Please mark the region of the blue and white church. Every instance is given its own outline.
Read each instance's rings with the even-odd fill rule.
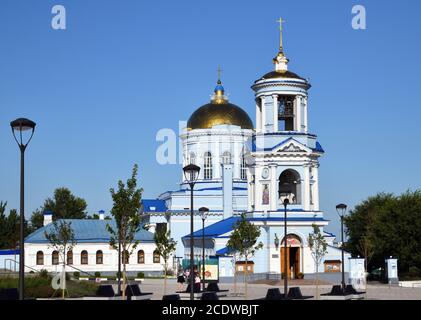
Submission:
[[[309,106],[308,91],[311,86],[307,80],[288,70],[288,60],[284,52],[281,33],[279,52],[273,60],[275,68],[255,81],[251,87],[255,94],[256,119],[254,127],[250,118],[244,110],[229,102],[219,76],[211,101],[193,112],[181,137],[183,152],[183,166],[192,163],[201,167],[200,175],[194,189],[195,231],[193,235],[195,258],[200,261],[202,254],[202,235],[205,234],[205,256],[220,256],[219,276],[232,276],[234,268],[241,273],[243,266],[240,260],[229,267],[230,253],[226,246],[231,232],[242,214],[246,213],[247,219],[262,229],[259,241],[264,244],[263,249],[257,251],[248,269],[255,273],[284,273],[284,241],[287,241],[287,272],[290,278],[315,273],[315,266],[308,243],[308,237],[313,231],[313,224],[318,225],[323,232],[328,245],[328,252],[319,268],[318,272],[338,272],[342,270],[341,259],[341,251],[336,244],[334,235],[326,231],[329,221],[325,219],[319,204],[319,160],[324,151],[315,134],[311,133],[309,126],[308,111]],[[160,224],[166,224],[177,244],[176,257],[188,260],[190,256],[190,188],[182,176],[179,190],[166,192],[153,200],[144,199],[142,203],[143,213],[152,230]],[[210,209],[202,231],[202,220],[197,210],[202,206]],[[284,199],[290,200],[287,209],[287,222],[284,218]],[[287,223],[287,235],[284,234],[284,223]],[[345,261],[350,257],[347,253]]]

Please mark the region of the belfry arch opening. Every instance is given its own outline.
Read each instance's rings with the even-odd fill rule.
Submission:
[[[292,169],[288,169],[283,171],[279,177],[279,199],[280,203],[283,203],[285,199],[289,199],[289,204],[301,204],[301,180],[300,176],[298,172]]]
[[[294,127],[294,104],[295,96],[291,96],[285,95],[287,96],[278,96],[277,106],[278,112],[278,125],[279,131],[293,131],[297,129],[295,128]]]

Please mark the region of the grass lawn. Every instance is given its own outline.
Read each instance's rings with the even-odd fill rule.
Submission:
[[[51,283],[52,278],[49,276],[36,276],[32,277],[25,277],[25,298],[42,298],[61,297],[61,290],[56,290],[52,288]],[[86,296],[95,296],[97,284],[90,282],[86,281],[78,281],[66,280],[67,288],[67,292],[66,297],[74,298]],[[18,278],[5,277],[0,279],[0,289],[9,288],[18,288]]]

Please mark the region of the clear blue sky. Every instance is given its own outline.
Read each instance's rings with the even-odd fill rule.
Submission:
[[[421,127],[421,79],[420,75],[421,1],[334,0],[312,1],[201,1],[69,0],[43,1],[1,0],[0,8],[0,200],[8,201],[10,208],[19,208],[19,154],[8,123],[18,117],[25,116],[37,122],[36,133],[27,151],[26,212],[28,216],[59,186],[69,187],[75,194],[86,199],[90,213],[111,208],[110,187],[115,186],[118,179],[127,179],[135,162],[140,166],[140,183],[144,189],[144,197],[154,197],[164,191],[176,188],[180,178],[181,165],[160,166],[155,160],[156,132],[163,127],[177,130],[178,120],[186,120],[195,109],[208,101],[216,80],[216,70],[219,63],[223,70],[223,82],[232,102],[242,107],[255,119],[253,94],[250,85],[260,76],[273,69],[271,61],[277,50],[278,33],[276,21],[281,14],[285,19],[285,51],[290,60],[289,69],[311,80],[309,119],[311,131],[317,134],[327,154],[321,159],[320,178],[321,205],[327,217],[335,220],[330,230],[337,231],[335,205],[341,201],[352,206],[368,196],[383,191],[399,193],[421,187],[421,172],[419,168]],[[67,8],[67,31],[58,31],[51,28],[51,7],[60,3]],[[351,7],[356,4],[364,4],[367,10],[367,30],[357,31],[351,28]]]

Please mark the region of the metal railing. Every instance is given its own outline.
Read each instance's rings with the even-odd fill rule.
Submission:
[[[16,270],[16,264],[20,265],[19,264],[19,261],[12,259],[5,259],[4,262],[4,270],[10,270],[10,272],[17,272]],[[9,265],[10,266],[12,262],[15,264],[15,267],[13,271],[11,268],[11,266],[9,269],[7,268],[7,264],[8,260],[10,262]],[[40,271],[33,268],[29,266],[25,265],[24,264],[25,268],[31,269],[31,270],[36,272],[40,272]]]

